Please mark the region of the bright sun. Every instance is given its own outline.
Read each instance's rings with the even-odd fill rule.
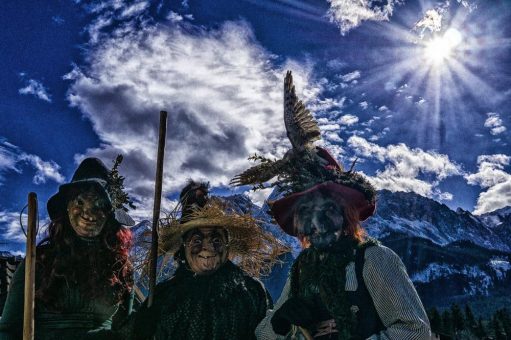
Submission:
[[[444,35],[435,37],[428,42],[425,46],[425,55],[429,61],[435,64],[440,64],[446,60],[452,57],[453,53],[458,45],[462,42],[462,35],[458,30],[453,28],[449,28]]]

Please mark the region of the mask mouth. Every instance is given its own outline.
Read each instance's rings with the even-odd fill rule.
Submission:
[[[85,213],[83,212],[79,214],[79,217],[78,222],[83,224],[92,225],[96,224],[103,220],[102,216],[97,214],[91,213]]]
[[[208,254],[204,255],[202,254],[198,254],[195,261],[198,271],[196,271],[196,274],[201,275],[205,275],[210,274],[216,271],[221,265],[221,259],[220,254]]]
[[[319,235],[325,235],[332,234],[336,235],[340,232],[336,228],[332,228],[330,223],[326,223],[316,222],[312,222],[311,225],[310,229],[307,231],[309,232],[304,235],[306,236],[313,237]]]
[[[314,247],[319,248],[327,248],[334,243],[337,239],[337,233],[326,231],[328,232],[316,232],[308,236],[311,243]]]

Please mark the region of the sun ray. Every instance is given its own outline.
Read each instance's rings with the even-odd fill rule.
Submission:
[[[456,60],[450,60],[450,66],[455,74],[459,76],[464,86],[468,89],[475,100],[481,103],[497,103],[502,99],[501,96],[495,89],[465,66],[460,62]]]

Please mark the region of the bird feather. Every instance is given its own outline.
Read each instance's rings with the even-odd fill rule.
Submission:
[[[291,71],[288,71],[284,81],[284,119],[287,135],[294,149],[301,150],[311,147],[312,143],[320,138],[320,130],[315,120],[310,111],[306,109],[303,103],[297,98],[294,85]]]
[[[242,173],[236,176],[231,180],[230,184],[232,185],[239,186],[251,184],[260,184],[265,182],[271,179],[279,174],[282,166],[286,161],[282,160],[278,160],[274,161],[268,161],[254,166],[248,169]]]

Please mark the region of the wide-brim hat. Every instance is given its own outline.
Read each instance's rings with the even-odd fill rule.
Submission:
[[[321,162],[316,162],[311,167],[316,169],[318,173],[312,172],[308,180],[313,182],[308,187],[296,192],[286,193],[285,197],[275,201],[269,202],[271,213],[275,220],[285,233],[293,236],[297,236],[294,226],[294,215],[297,204],[302,198],[318,192],[329,195],[336,199],[340,205],[347,206],[351,206],[358,214],[358,221],[360,222],[365,220],[374,214],[376,206],[376,193],[374,188],[364,175],[351,171],[344,171],[342,167],[326,148],[316,147],[315,151]]]
[[[68,202],[76,196],[76,194],[85,188],[94,188],[107,199],[111,208],[112,202],[108,189],[109,170],[99,158],[85,158],[80,164],[76,170],[70,182],[59,186],[58,192],[49,199],[47,203],[48,214],[51,220],[55,220],[64,217],[67,213],[67,208]],[[112,209],[115,220],[121,224],[127,226],[133,226],[135,222],[122,208]]]
[[[240,214],[230,211],[217,200],[201,208],[194,211],[187,222],[181,224],[178,218],[163,219],[160,231],[160,253],[175,255],[183,243],[183,236],[189,231],[197,228],[210,227],[222,228],[228,232],[228,246],[229,258],[246,272],[256,277],[261,275],[268,274],[271,268],[281,254],[291,250],[270,233],[261,228],[259,221],[249,214]]]
[[[318,192],[329,195],[338,200],[338,203],[344,206],[349,205],[355,209],[358,213],[358,217],[359,221],[363,221],[373,215],[375,211],[376,205],[374,201],[369,201],[362,192],[353,188],[330,181],[312,186],[306,190],[299,192],[269,203],[272,215],[283,231],[292,236],[297,236],[294,226],[294,215],[297,207],[297,203],[303,198]]]

